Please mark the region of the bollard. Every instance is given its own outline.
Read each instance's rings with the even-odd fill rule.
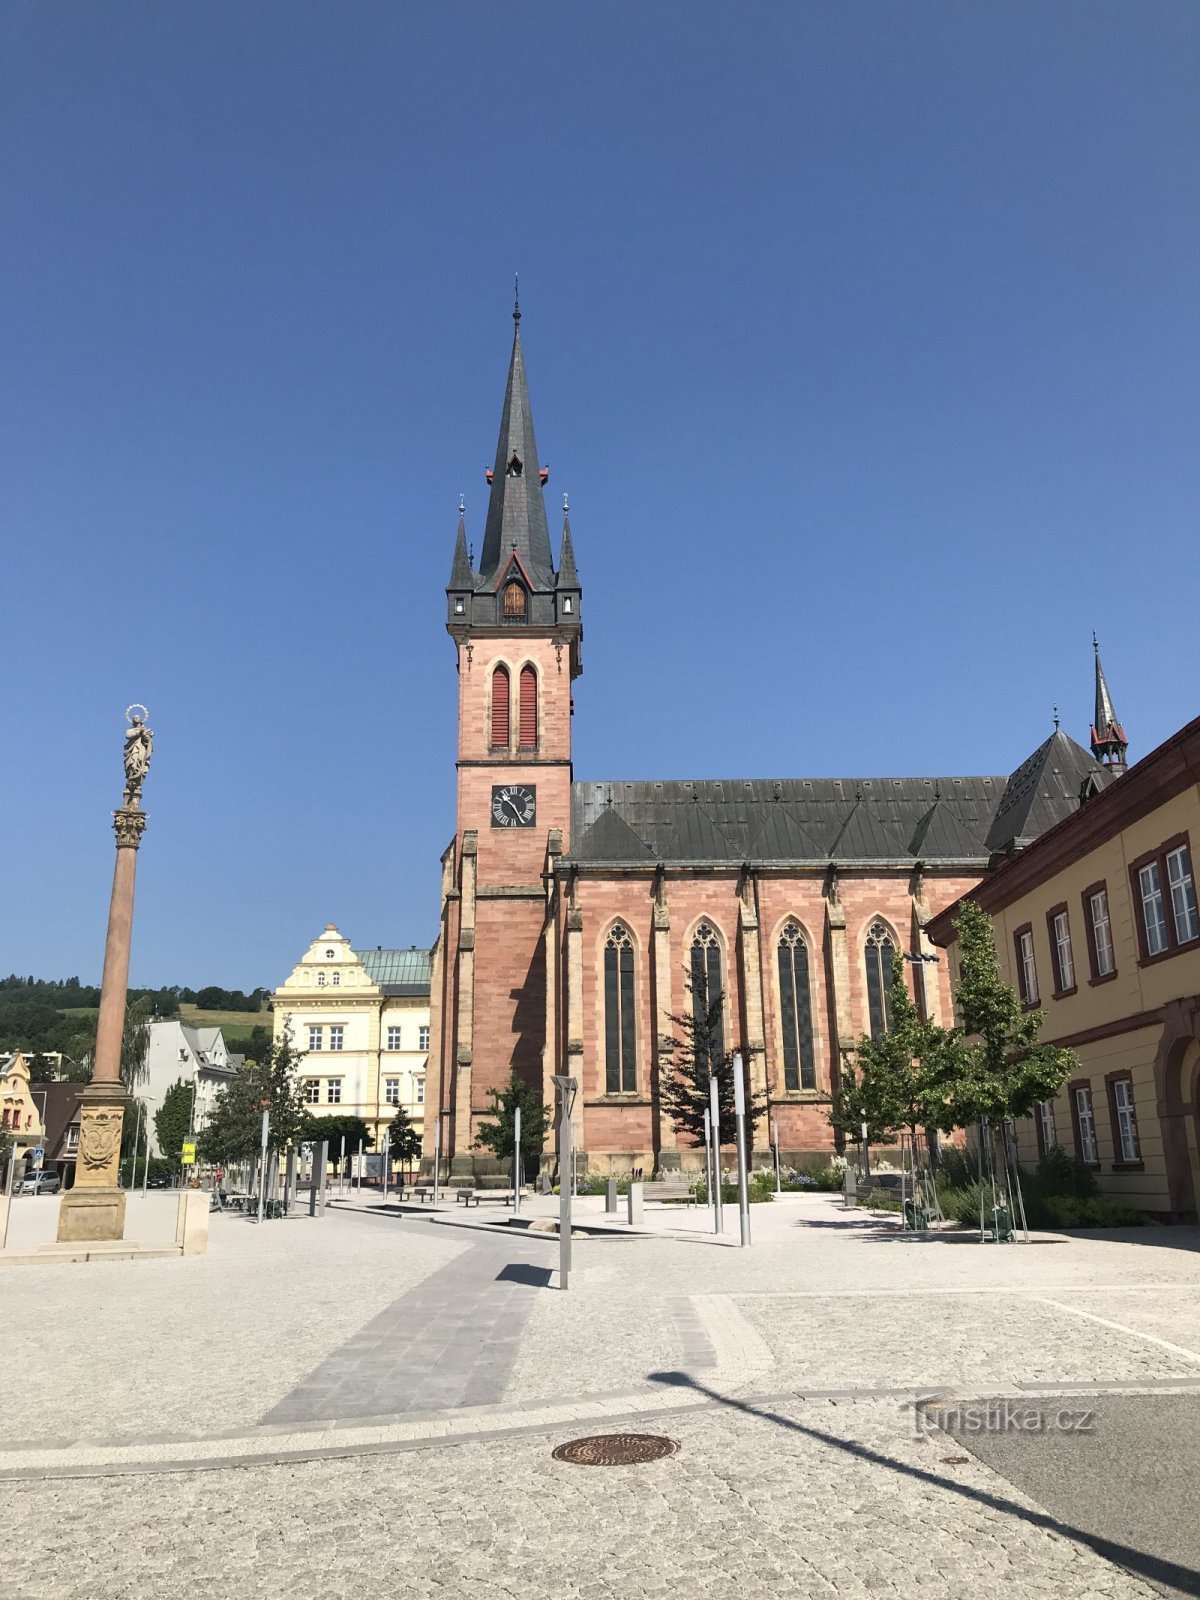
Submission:
[[[617,1182],[615,1178],[610,1177],[606,1180],[605,1195],[605,1214],[616,1214],[618,1210],[618,1201]]]
[[[631,1180],[628,1189],[628,1222],[630,1226],[642,1226],[644,1213],[644,1183]]]

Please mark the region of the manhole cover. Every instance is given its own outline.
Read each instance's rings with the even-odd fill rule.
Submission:
[[[552,1452],[554,1459],[584,1465],[608,1466],[645,1463],[673,1455],[678,1449],[678,1442],[665,1436],[623,1433],[584,1437],[562,1444]]]

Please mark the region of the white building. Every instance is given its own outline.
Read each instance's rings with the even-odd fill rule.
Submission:
[[[146,1103],[149,1120],[151,1152],[157,1155],[168,1153],[160,1150],[153,1115],[161,1108],[167,1091],[179,1080],[194,1086],[195,1102],[194,1131],[198,1133],[206,1124],[218,1094],[233,1077],[244,1058],[228,1052],[220,1027],[197,1027],[175,1019],[150,1022],[147,1061],[148,1076],[135,1090],[135,1095]]]
[[[275,1038],[288,1030],[294,1047],[304,1055],[299,1074],[313,1115],[351,1114],[361,1117],[374,1130],[376,1151],[398,1106],[404,1106],[417,1132],[423,1132],[430,1021],[430,952],[423,948],[355,950],[332,923],[310,947],[288,978],[272,996]]]

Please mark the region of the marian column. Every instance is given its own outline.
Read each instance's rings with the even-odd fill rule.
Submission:
[[[58,1241],[121,1240],[124,1234],[125,1194],[119,1183],[122,1126],[128,1093],[120,1077],[132,928],[137,854],[147,818],[141,807],[141,792],[154,742],[145,707],[135,704],[126,711],[124,805],[114,813],[116,859],[106,941],[96,1045],[91,1078],[81,1097],[79,1142],[74,1187],[61,1198]]]

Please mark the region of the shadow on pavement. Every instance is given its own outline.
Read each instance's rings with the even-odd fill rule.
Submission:
[[[862,1460],[1020,1519],[1024,1522],[1084,1545],[1110,1562],[1153,1583],[1171,1586],[1184,1595],[1200,1596],[1200,1572],[1142,1550],[1089,1533],[1042,1512],[1032,1511],[1003,1497],[897,1461],[869,1447],[722,1394],[680,1371],[649,1373],[650,1380],[668,1386],[692,1389],[727,1407],[800,1434]]]
[[[531,1263],[510,1262],[497,1274],[495,1282],[505,1281],[520,1283],[535,1287],[546,1288],[550,1287],[554,1268],[535,1265]]]

